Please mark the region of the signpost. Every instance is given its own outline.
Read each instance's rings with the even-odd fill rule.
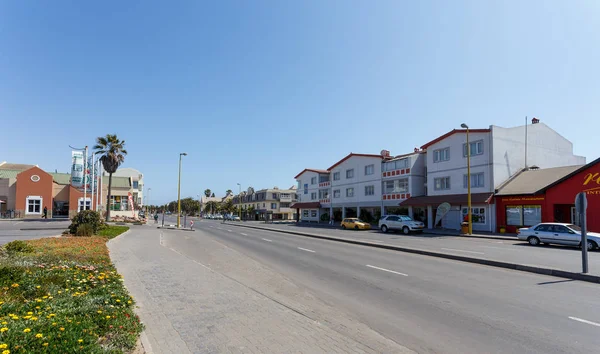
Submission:
[[[581,237],[582,259],[582,273],[588,273],[588,260],[587,237],[587,216],[586,218],[587,203],[586,192],[581,192],[576,195],[575,201],[576,211],[579,215],[580,224],[581,230]]]

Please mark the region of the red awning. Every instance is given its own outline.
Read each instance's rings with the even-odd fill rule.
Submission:
[[[468,205],[468,194],[456,194],[454,195],[424,196],[412,197],[399,203],[400,206],[426,206],[430,205],[436,207],[440,204],[446,202],[452,205]],[[471,196],[471,204],[488,204],[492,201],[493,193],[473,193]]]
[[[320,202],[298,202],[291,205],[290,208],[297,209],[311,209],[320,208]]]

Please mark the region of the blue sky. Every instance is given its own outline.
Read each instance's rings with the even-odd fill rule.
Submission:
[[[326,168],[350,152],[376,153],[385,148],[396,154],[405,153],[465,122],[474,127],[522,125],[525,116],[536,116],[575,143],[575,152],[592,160],[600,155],[596,141],[600,125],[600,48],[598,44],[600,5],[597,1],[346,1],[191,1],[105,1],[101,2],[57,1],[48,2],[0,1],[0,160],[37,164],[48,170],[69,171],[71,146],[93,145],[96,136],[114,133],[125,140],[129,154],[123,167],[134,167],[145,173],[146,187],[152,188],[152,204],[176,199],[178,154],[187,151],[183,166],[182,196],[196,196],[209,187],[219,195],[241,183],[243,188],[288,187],[295,183],[293,177],[304,168]]]

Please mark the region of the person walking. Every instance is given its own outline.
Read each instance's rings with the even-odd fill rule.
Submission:
[[[46,219],[47,219],[48,210],[47,207],[44,207],[43,212],[43,218]]]

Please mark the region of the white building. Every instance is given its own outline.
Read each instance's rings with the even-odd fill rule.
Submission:
[[[532,125],[504,128],[492,125],[489,129],[470,129],[469,136],[471,151],[471,183],[473,230],[492,231],[496,229],[495,220],[496,213],[492,198],[496,188],[515,174],[527,166],[535,166],[545,168],[585,164],[585,157],[574,156],[572,143],[535,118]],[[435,227],[437,207],[444,202],[450,203],[452,207],[440,222],[442,227],[457,230],[467,214],[467,166],[466,129],[455,129],[422,146],[422,150],[426,151],[427,186],[426,195],[421,197],[413,196],[399,205],[426,212],[427,227],[431,228]]]
[[[119,177],[129,177],[131,182],[133,201],[141,208],[146,204],[150,204],[147,199],[144,199],[144,184],[143,175],[140,171],[133,168],[120,168],[112,175]],[[106,172],[104,172],[105,177],[106,176],[110,175]]]
[[[322,213],[321,206],[321,200],[325,206],[329,201],[329,193],[330,189],[329,176],[329,171],[318,169],[305,169],[294,177],[298,184],[297,190],[298,200],[290,206],[298,211],[295,219],[306,221],[319,221]]]
[[[426,178],[426,153],[416,148],[413,153],[397,156],[392,159],[383,161],[382,166],[382,202],[383,210],[382,215],[401,212],[409,215],[421,220],[425,218],[425,211],[418,209],[414,210],[410,207],[405,211],[399,211],[399,203],[414,196],[422,196],[426,194],[425,184]]]

